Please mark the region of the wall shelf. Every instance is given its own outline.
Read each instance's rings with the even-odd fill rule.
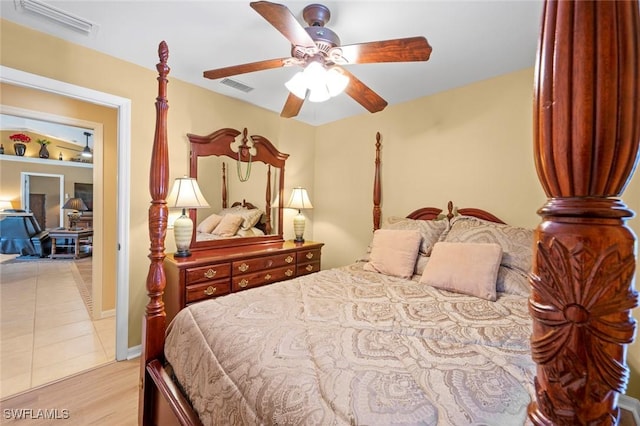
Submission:
[[[73,161],[59,160],[55,158],[43,159],[44,158],[18,156],[14,155],[0,154],[0,160],[28,163],[43,164],[54,166],[65,166],[85,168],[93,168],[93,164],[89,163]]]

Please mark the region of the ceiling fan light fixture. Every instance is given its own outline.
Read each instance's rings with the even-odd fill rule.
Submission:
[[[304,100],[306,96],[307,90],[307,82],[303,72],[297,72],[290,80],[285,83],[285,87],[293,94],[299,98]]]
[[[344,91],[349,83],[349,78],[337,68],[332,68],[327,71],[326,78],[326,85],[330,95],[332,97],[336,96]]]
[[[331,96],[326,86],[327,85],[319,85],[311,89],[310,88],[308,100],[311,102],[317,102],[315,103],[323,102],[329,100]]]

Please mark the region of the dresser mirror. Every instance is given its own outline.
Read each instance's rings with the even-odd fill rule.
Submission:
[[[242,132],[235,129],[223,128],[205,136],[187,134],[190,144],[190,177],[196,178],[209,207],[190,210],[190,215],[194,223],[194,229],[191,250],[269,243],[283,240],[283,208],[284,166],[288,155],[278,151],[268,139],[258,135],[249,135],[246,127]],[[230,214],[243,217],[242,223],[235,229],[236,224],[232,224],[230,229],[225,229],[227,222],[221,223],[221,218]]]

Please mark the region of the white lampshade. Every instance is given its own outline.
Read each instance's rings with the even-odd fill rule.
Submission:
[[[306,79],[305,78],[303,72],[298,72],[284,85],[290,92],[296,96],[301,99],[305,99],[307,91]]]
[[[8,210],[13,208],[12,204],[10,201],[6,200],[0,200],[0,211]]]
[[[195,178],[183,177],[175,180],[172,190],[167,200],[167,206],[170,208],[182,208],[182,215],[174,221],[174,237],[177,250],[173,257],[187,257],[191,255],[189,249],[193,232],[193,222],[190,217],[186,215],[186,208],[193,208],[210,207],[200,190]]]
[[[345,90],[349,82],[349,78],[339,69],[334,67],[328,70],[326,76],[326,85],[330,95],[332,97],[336,96],[341,93]]]
[[[287,205],[285,206],[288,208],[302,209],[313,208],[307,193],[306,189],[301,187],[297,187],[292,190],[291,196]]]
[[[304,242],[303,233],[304,235],[305,222],[305,218],[300,209],[309,209],[313,208],[305,188],[297,187],[293,189],[293,190],[288,203],[285,207],[298,209],[298,213],[294,218],[294,233],[296,237],[294,241],[300,243]]]
[[[323,102],[343,92],[349,83],[349,79],[340,68],[334,67],[328,70],[320,63],[316,61],[311,61],[303,71],[295,74],[285,85],[289,91],[300,99],[305,99],[308,93],[308,100],[312,102]]]
[[[171,192],[166,201],[169,208],[200,208],[209,207],[208,203],[205,199],[201,191],[195,178],[185,177],[175,179]]]

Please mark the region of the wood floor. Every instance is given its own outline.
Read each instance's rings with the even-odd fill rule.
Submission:
[[[139,358],[127,361],[115,362],[62,380],[0,401],[2,408],[2,424],[16,424],[21,426],[53,424],[76,425],[117,425],[122,426],[137,425]],[[19,415],[22,419],[18,420]]]

